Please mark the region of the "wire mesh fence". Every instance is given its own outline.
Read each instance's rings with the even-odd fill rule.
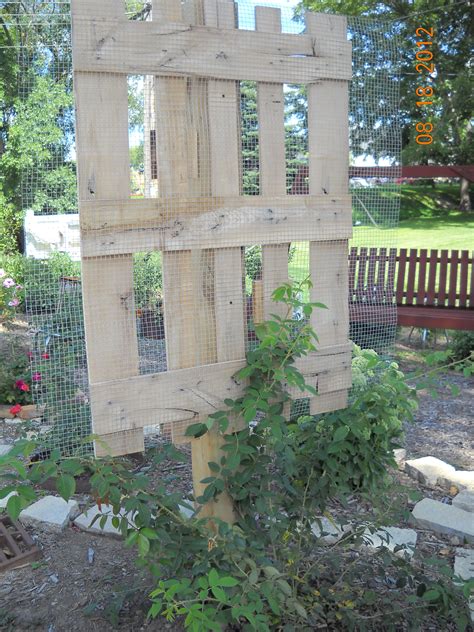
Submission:
[[[22,206],[36,217],[64,214],[71,219],[45,236],[33,226],[25,238],[38,254],[27,261],[27,309],[33,333],[32,366],[36,400],[44,409],[44,423],[50,428],[48,438],[65,453],[91,448],[82,442],[92,431],[89,378],[99,382],[107,369],[112,378],[154,374],[190,366],[208,365],[218,359],[233,360],[235,341],[228,329],[209,335],[209,322],[215,319],[216,276],[223,271],[232,279],[232,265],[243,265],[244,340],[247,351],[255,342],[254,324],[269,313],[269,287],[262,273],[263,267],[286,266],[286,277],[299,282],[311,272],[311,226],[302,224],[297,241],[289,234],[276,259],[259,230],[245,236],[243,256],[235,257],[231,231],[243,233],[242,214],[257,213],[259,197],[286,196],[288,201],[281,215],[270,219],[277,224],[294,211],[297,197],[315,193],[310,171],[311,151],[308,129],[318,123],[308,120],[308,91],[305,70],[298,83],[270,82],[264,90],[255,76],[257,63],[250,54],[245,58],[248,80],[213,80],[212,85],[198,76],[159,78],[130,71],[128,77],[126,143],[116,144],[115,164],[125,165],[120,192],[109,190],[103,197],[108,198],[97,219],[86,213],[81,221],[98,229],[83,245],[83,264],[70,254],[71,234],[78,235],[75,130],[73,88],[70,2],[9,2],[7,18],[20,25],[21,39],[12,43],[18,58],[20,95],[16,116],[25,118],[32,141],[22,167]],[[399,214],[400,124],[398,117],[398,61],[396,24],[362,19],[350,19],[347,32],[352,45],[352,77],[349,104],[349,162],[351,166],[392,167],[389,179],[385,170],[351,178],[353,246],[391,248]],[[370,290],[375,278],[392,274],[390,266],[363,269],[365,294],[351,297],[350,338],[362,346],[386,350],[394,340],[397,309],[391,297]],[[120,239],[106,238],[114,200],[128,197],[136,202],[156,198],[155,210],[169,225],[157,236],[156,248],[146,250],[140,231],[129,231],[134,219],[123,208]],[[251,1],[238,2],[235,26],[244,31],[279,29],[284,34],[305,34],[305,22],[291,8],[268,4],[281,10],[280,27],[267,23]],[[220,141],[221,157],[212,163],[211,111],[219,117],[221,99],[231,102],[238,119],[235,138],[224,117]],[[105,366],[87,366],[85,329],[94,327],[97,338],[115,342]],[[255,197],[256,203],[234,216],[215,203],[215,195]],[[234,289],[229,279],[220,284],[219,300],[222,322],[232,322]],[[174,217],[180,210],[176,192],[181,186],[197,207],[187,227]],[[139,423],[146,433],[160,432],[145,396],[136,404]],[[127,18],[148,23],[153,17],[151,3],[128,0]],[[226,186],[226,149],[239,146],[235,181]],[[183,4],[184,19],[201,24],[207,19],[200,3]],[[207,214],[205,228],[217,227],[211,241],[196,249],[204,210]],[[264,123],[258,112],[272,112],[281,107],[284,123],[280,130],[270,118]],[[130,274],[134,295],[109,296],[112,287],[119,289]],[[337,253],[340,233],[335,222],[326,234]],[[294,416],[309,410],[308,400],[297,400],[292,407]],[[170,170],[163,153],[171,148],[179,158]],[[87,258],[102,256],[99,279]],[[84,277],[94,289],[96,303],[84,295]],[[174,249],[173,242],[190,249],[186,260]],[[199,291],[183,282],[199,275]],[[117,300],[126,303],[126,317],[116,309]],[[89,321],[84,324],[84,299],[89,308]],[[338,129],[327,129],[328,138],[337,138]],[[326,259],[323,264],[334,271],[337,264]],[[98,183],[88,181],[89,192],[93,194]],[[273,140],[268,146],[260,142],[265,136]],[[126,145],[126,160],[119,154]],[[189,318],[194,305],[200,308]],[[213,250],[220,238],[220,250]]]

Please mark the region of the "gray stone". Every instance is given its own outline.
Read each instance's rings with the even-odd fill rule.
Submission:
[[[452,485],[456,486],[459,490],[466,490],[474,492],[474,471],[460,471],[456,470],[453,476],[449,478],[450,487]]]
[[[454,506],[430,499],[425,498],[415,505],[412,512],[412,518],[418,525],[429,528],[438,533],[458,536],[463,540],[474,543],[474,518],[473,514]]]
[[[456,548],[454,566],[454,575],[460,577],[463,581],[467,581],[474,578],[474,550],[470,549],[460,548]]]
[[[78,515],[79,511],[78,503],[74,500],[65,501],[61,498],[53,496],[46,496],[37,501],[33,504],[22,511],[19,516],[20,520],[23,524],[42,528],[42,529],[52,531],[61,531],[65,529],[71,519]]]
[[[11,426],[16,426],[25,423],[23,419],[22,421],[20,418],[14,417],[16,418],[6,418],[5,420],[5,424]]]
[[[74,520],[74,524],[81,529],[88,532],[96,534],[118,537],[122,536],[120,529],[115,527],[112,523],[112,519],[114,515],[112,506],[103,504],[100,510],[96,504],[81,514]],[[100,526],[100,522],[101,518],[98,518],[91,527],[92,522],[97,515],[101,516],[106,516],[106,520],[103,529]],[[133,526],[133,517],[124,511],[117,515],[120,519],[125,515]]]
[[[383,527],[372,533],[368,529],[364,532],[363,537],[365,544],[365,548],[374,549],[385,547],[394,553],[396,547],[402,546],[405,548],[395,551],[396,555],[403,558],[406,554],[409,558],[413,556],[417,540],[417,534],[414,530],[395,527]]]
[[[454,563],[454,575],[460,577],[464,582],[474,578],[474,550],[471,549],[457,548]],[[471,597],[469,601],[469,607],[471,615],[471,619],[474,623],[474,597]]]
[[[438,484],[438,479],[448,478],[455,473],[455,468],[441,460],[431,456],[429,456],[411,460],[407,460],[405,464],[405,470],[409,476],[428,486],[434,486]]]
[[[0,444],[0,456],[4,456],[10,452],[13,446],[10,444]]]
[[[313,534],[325,544],[334,544],[340,540],[343,536],[351,531],[351,525],[343,525],[335,524],[326,517],[324,516],[319,516],[316,522],[312,523],[311,528]]]
[[[461,509],[469,512],[474,513],[474,491],[463,490],[452,499],[452,505]]]
[[[393,451],[393,455],[396,462],[399,467],[405,462],[406,458],[406,450],[404,449],[396,449],[394,450]]]
[[[15,495],[19,495],[15,492],[13,491],[8,494],[8,495],[1,499],[0,500],[0,509],[4,509],[5,508],[10,497],[14,496]]]

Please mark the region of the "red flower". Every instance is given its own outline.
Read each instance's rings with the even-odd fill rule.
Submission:
[[[37,382],[41,381],[42,378],[41,373],[37,372],[36,372],[32,374],[32,380],[35,382]]]
[[[46,352],[41,354],[41,358],[45,359],[49,359],[50,357],[48,353]]]
[[[34,356],[33,352],[29,351],[28,350],[27,354],[26,354],[29,359],[32,359]]]
[[[19,414],[22,409],[22,407],[20,404],[16,404],[10,408],[10,413],[15,416]]]
[[[25,392],[28,392],[30,389],[28,385],[22,380],[17,380],[15,383],[15,387]]]

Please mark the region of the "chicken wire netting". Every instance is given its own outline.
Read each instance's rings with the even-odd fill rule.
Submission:
[[[90,449],[91,411],[83,303],[86,286],[94,288],[94,299],[85,296],[89,311],[89,328],[99,340],[115,341],[105,366],[96,358],[88,370],[95,383],[123,379],[134,373],[144,376],[241,357],[226,321],[232,322],[235,273],[225,271],[243,265],[244,351],[255,344],[254,324],[268,314],[269,292],[262,275],[262,260],[272,261],[268,247],[262,251],[263,238],[245,236],[243,256],[233,246],[232,231],[243,230],[240,223],[215,202],[215,195],[255,196],[286,195],[289,201],[276,223],[292,212],[292,196],[312,194],[308,138],[308,92],[303,75],[299,83],[283,85],[283,126],[282,160],[277,176],[261,165],[266,152],[260,146],[259,100],[264,93],[252,77],[253,59],[248,58],[250,80],[213,82],[214,99],[236,99],[238,120],[236,138],[230,128],[222,147],[239,144],[238,178],[226,187],[224,167],[210,158],[210,111],[214,107],[208,82],[197,77],[184,81],[179,76],[162,79],[128,72],[128,143],[127,172],[122,174],[121,193],[116,195],[112,181],[103,197],[109,200],[100,211],[102,224],[90,222],[96,232],[82,246],[84,259],[81,270],[77,191],[70,6],[67,1],[36,2],[8,2],[5,18],[20,24],[25,37],[11,44],[18,48],[20,98],[16,115],[25,119],[33,144],[22,165],[21,197],[26,216],[26,301],[32,337],[32,367],[35,399],[43,409],[43,439],[68,453]],[[399,215],[400,141],[397,24],[350,18],[347,32],[352,45],[352,76],[349,107],[349,153],[353,235],[350,244],[349,269],[350,338],[363,347],[388,350],[396,331],[396,308],[393,298],[394,231]],[[154,208],[168,223],[169,241],[191,249],[187,258],[172,249],[162,256],[162,236],[157,236],[155,249],[145,248],[140,231],[131,232],[132,221],[124,208],[120,235],[112,240],[107,232],[115,201],[128,196],[138,202],[155,197],[160,203]],[[186,189],[186,198],[195,200],[200,212],[209,207],[206,227],[214,225],[225,232],[217,250],[214,237],[203,244],[197,219],[187,229],[174,217],[180,206],[173,193],[181,186]],[[310,275],[310,228],[301,227],[299,240],[282,244],[289,278],[298,282]],[[137,385],[135,418],[150,442],[158,434],[170,438],[169,428],[156,423],[144,382]],[[306,25],[289,6],[281,7],[281,33],[303,34]],[[256,30],[255,5],[247,1],[237,3],[237,28],[250,31]],[[127,17],[133,22],[153,19],[151,3],[127,1]],[[116,286],[119,293],[128,274],[132,277],[133,295],[119,295],[127,317],[115,313],[117,297],[107,295]],[[202,24],[202,5],[183,4],[185,19]],[[92,108],[101,108],[91,89],[84,71],[84,86]],[[293,403],[292,416],[309,411],[308,399]],[[197,107],[180,110],[181,100],[191,95]],[[163,146],[177,155],[175,164],[167,166]],[[180,154],[177,140],[185,129],[188,133],[182,145],[188,149]],[[102,256],[100,268],[91,268],[87,258]],[[223,324],[216,323],[214,308],[219,299]],[[337,225],[329,236],[337,251],[339,236]],[[200,287],[198,297],[192,282],[198,273]],[[221,279],[220,298],[216,300],[216,277]],[[132,341],[127,339],[130,323],[135,333]],[[114,397],[107,388],[101,400]],[[90,192],[101,183],[87,182]],[[209,322],[218,332],[209,336]],[[216,190],[213,171],[220,174]],[[83,222],[92,217],[85,208]],[[119,161],[121,148],[118,144],[115,158]]]

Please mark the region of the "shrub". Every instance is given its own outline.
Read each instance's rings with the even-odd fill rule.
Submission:
[[[29,358],[23,347],[18,341],[16,336],[13,335],[3,336],[2,345],[2,361],[0,365],[0,404],[27,404],[31,402],[31,375]]]
[[[429,559],[407,561],[393,556],[385,549],[372,557],[354,553],[354,547],[363,542],[368,516],[336,545],[324,548],[314,535],[313,526],[319,512],[327,508],[330,497],[346,500],[349,493],[363,493],[382,498],[388,482],[385,469],[393,462],[391,452],[401,434],[402,421],[411,417],[415,397],[395,364],[382,361],[374,352],[356,350],[354,361],[355,392],[349,409],[314,418],[306,417],[291,425],[284,415],[289,398],[288,386],[316,395],[295,365],[297,359],[315,350],[316,337],[309,324],[309,315],[321,305],[302,302],[309,281],[294,287],[287,284],[276,291],[273,298],[287,304],[287,317],[258,324],[255,329],[260,344],[247,354],[247,365],[234,376],[245,385],[241,397],[226,400],[222,409],[186,429],[188,436],[199,438],[209,433],[221,435],[222,458],[209,464],[212,475],[200,482],[206,487],[196,500],[200,508],[226,494],[231,500],[236,519],[234,525],[198,514],[190,519],[183,516],[181,508],[187,505],[180,493],[169,493],[161,478],[129,470],[123,460],[76,458],[61,460],[57,449],[27,470],[16,457],[29,454],[34,444],[20,441],[0,462],[7,470],[8,485],[0,493],[2,498],[15,489],[18,495],[9,498],[6,511],[16,517],[25,503],[36,496],[32,485],[52,477],[56,479],[58,492],[66,501],[75,491],[75,477],[89,470],[92,493],[99,507],[106,502],[114,508],[112,522],[126,538],[125,545],[137,547],[139,564],[149,570],[155,586],[151,593],[150,617],[162,616],[170,621],[181,615],[190,632],[221,631],[227,624],[239,629],[260,631],[302,629],[372,630],[395,629],[407,609],[411,630],[433,612],[438,623],[447,630],[454,619],[462,630],[468,623],[466,604],[462,603],[461,592],[429,568]],[[153,461],[185,458],[173,445],[160,447]],[[387,502],[374,508],[370,529],[388,522]],[[300,309],[306,318],[296,322],[290,316]],[[108,518],[99,514],[99,525],[104,525]],[[375,580],[376,591],[366,584],[368,580]],[[131,523],[124,511],[134,516]]]
[[[452,352],[453,361],[461,361],[470,357],[474,352],[474,332],[470,331],[454,331],[450,342],[449,347]]]

